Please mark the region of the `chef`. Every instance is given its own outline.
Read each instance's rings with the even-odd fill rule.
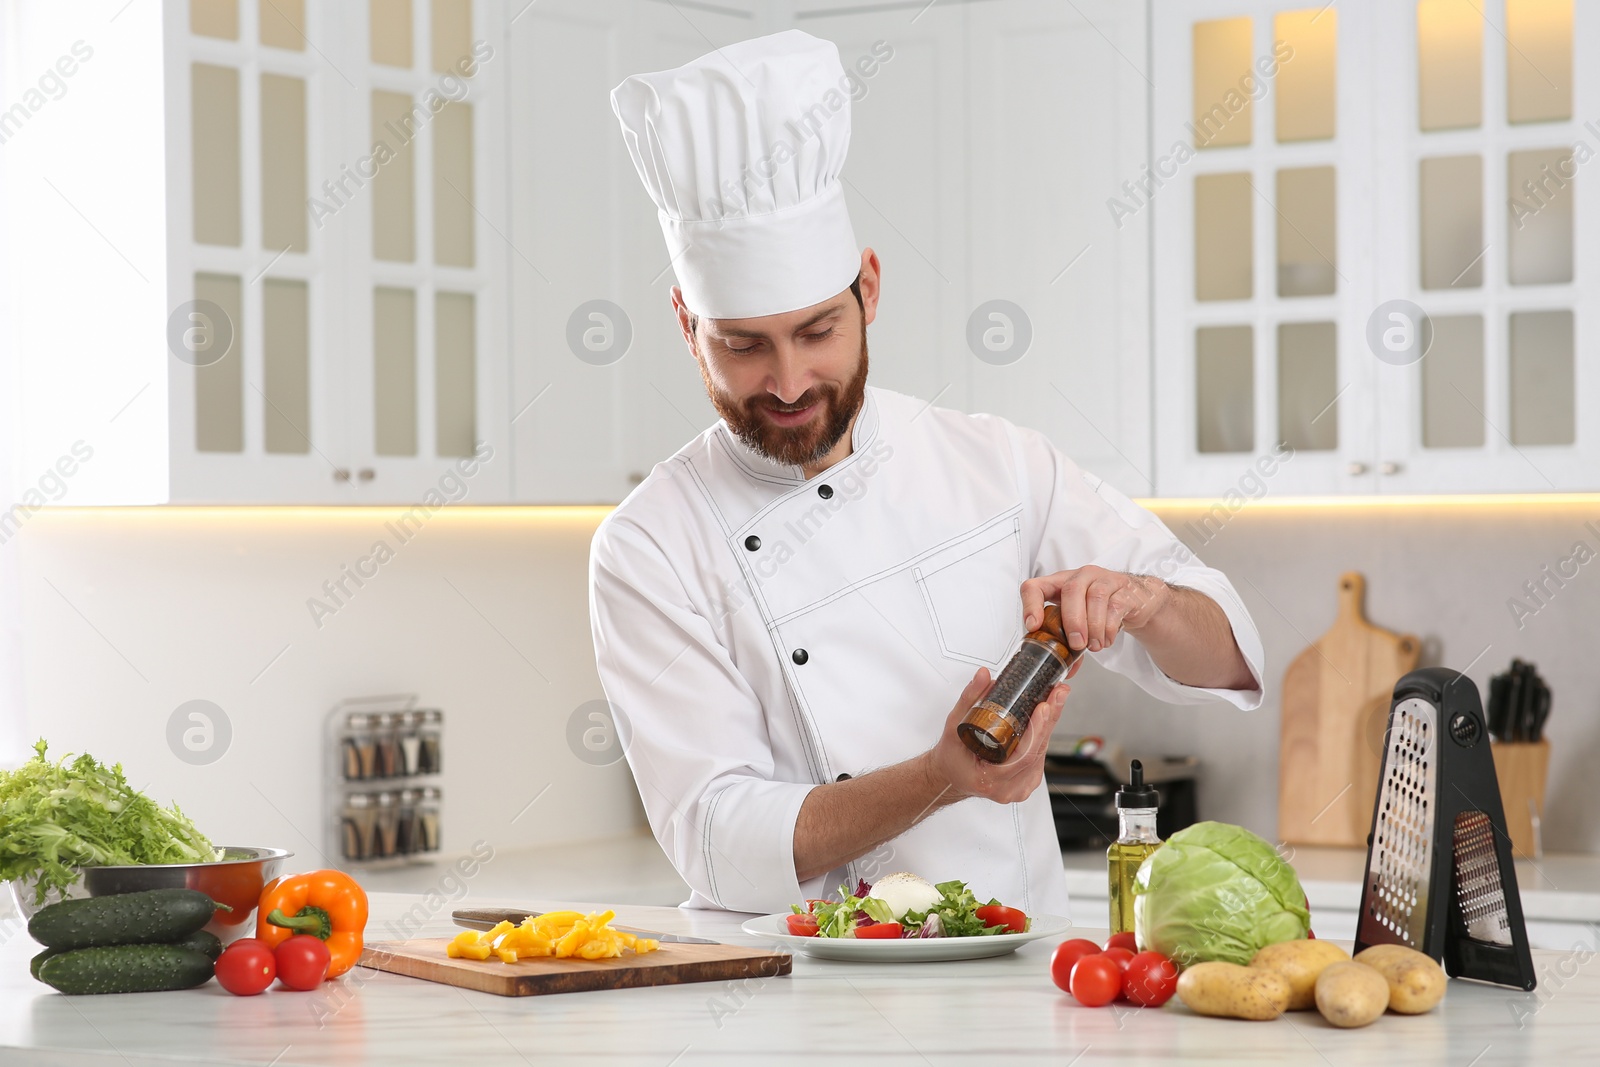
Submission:
[[[654,834],[693,893],[685,905],[768,913],[895,870],[967,882],[977,896],[1034,912],[1067,915],[1065,877],[1041,771],[1044,749],[1069,687],[1056,685],[1008,762],[988,765],[963,747],[954,728],[1052,601],[1059,603],[1071,646],[1173,704],[1224,700],[1248,710],[1261,702],[1262,650],[1257,631],[1227,578],[1202,564],[1155,517],[1057,451],[1045,435],[991,415],[970,415],[869,385],[866,329],[879,311],[881,259],[856,244],[839,179],[850,137],[849,84],[833,43],[793,30],[722,48],[677,69],[626,78],[610,97],[634,165],[657,208],[676,278],[672,307],[720,420],[662,463],[599,525],[590,551],[591,621],[599,675]]]

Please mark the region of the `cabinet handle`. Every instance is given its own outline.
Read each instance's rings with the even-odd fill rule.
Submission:
[[[371,468],[363,468],[358,472],[358,476],[361,481],[366,482],[373,480],[375,477],[375,470]]]
[[[336,482],[350,482],[350,473],[349,469],[337,468],[333,472],[333,477]]]
[[[1399,473],[1402,469],[1402,465],[1398,462],[1392,461],[1384,461],[1380,466],[1381,473],[1385,475],[1393,475]]]
[[[1366,474],[1369,468],[1367,463],[1360,461],[1352,461],[1347,466],[1347,473],[1351,476],[1360,476]]]
[[[632,484],[637,485],[642,483],[646,476],[644,473],[635,471],[636,472],[630,472],[627,476],[628,481]]]

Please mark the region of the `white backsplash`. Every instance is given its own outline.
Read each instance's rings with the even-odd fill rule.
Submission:
[[[7,549],[21,552],[29,738],[45,736],[55,754],[84,750],[123,763],[132,782],[163,801],[175,799],[221,842],[292,847],[298,868],[338,862],[320,853],[321,726],[326,710],[345,697],[407,692],[446,711],[445,849],[465,850],[480,838],[500,849],[623,834],[645,825],[625,764],[592,767],[571,755],[565,733],[574,708],[599,697],[585,608],[587,549],[600,509],[445,509],[338,604],[332,614],[309,607],[383,536],[394,509],[51,509],[37,514]],[[1583,524],[1600,516],[1600,502],[1562,504],[1380,508],[1246,506],[1206,545],[1188,526],[1200,513],[1184,505],[1160,508],[1171,527],[1232,578],[1263,634],[1270,686],[1265,707],[1247,714],[1224,706],[1168,707],[1091,663],[1079,674],[1060,731],[1103,734],[1138,752],[1195,754],[1202,759],[1201,814],[1274,835],[1277,786],[1277,686],[1291,657],[1332,623],[1338,574],[1354,568],[1368,577],[1367,615],[1374,623],[1424,638],[1423,663],[1464,667],[1480,688],[1515,655],[1533,660],[1554,691],[1550,792],[1544,828],[1546,849],[1600,851],[1600,831],[1577,784],[1600,755],[1600,659],[1589,620],[1600,617],[1600,566],[1583,568],[1519,626],[1507,602],[1548,565],[1572,554],[1574,541],[1600,542]],[[187,765],[168,748],[167,723],[177,706],[197,698],[215,702],[227,715],[233,732],[227,753],[210,765]]]

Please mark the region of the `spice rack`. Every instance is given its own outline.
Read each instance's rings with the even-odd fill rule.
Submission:
[[[325,853],[331,862],[371,869],[432,861],[441,851],[442,761],[443,711],[418,707],[415,694],[341,700],[326,716],[324,793]]]

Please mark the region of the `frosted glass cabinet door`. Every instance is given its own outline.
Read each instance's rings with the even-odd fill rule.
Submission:
[[[1587,171],[1600,156],[1600,79],[1585,77],[1600,51],[1600,7],[1573,0],[1369,0],[1346,4],[1151,0],[1151,145],[1170,159],[1150,206],[1156,469],[1161,493],[1190,496],[1222,495],[1251,454],[1280,443],[1295,450],[1273,491],[1354,494],[1600,491],[1600,371],[1585,357],[1600,315],[1600,186]]]
[[[1590,222],[1600,201],[1585,164],[1600,148],[1594,129],[1586,122],[1600,104],[1594,80],[1577,77],[1579,59],[1600,54],[1600,23],[1590,5],[1564,0],[1423,0],[1386,6],[1373,69],[1401,71],[1412,47],[1418,64],[1413,108],[1401,92],[1385,94],[1397,105],[1381,113],[1375,186],[1394,253],[1377,257],[1379,301],[1409,300],[1425,314],[1432,346],[1409,366],[1378,365],[1380,426],[1378,463],[1383,491],[1396,493],[1600,490],[1600,383],[1579,355],[1600,311],[1600,251]]]
[[[1378,233],[1372,222],[1374,80],[1369,68],[1374,5],[1289,4],[1242,0],[1230,7],[1173,0],[1155,0],[1151,10],[1151,143],[1165,160],[1160,188],[1152,196],[1153,392],[1156,481],[1160,495],[1223,499],[1245,479],[1267,478],[1269,493],[1287,495],[1372,491],[1375,436],[1371,360],[1362,350]]]
[[[437,500],[445,485],[451,503],[487,504],[510,501],[509,382],[505,301],[510,262],[520,251],[511,245],[505,162],[508,145],[528,136],[507,126],[508,48],[504,41],[504,7],[478,0],[364,0],[349,73],[365,106],[358,127],[384,161],[351,204],[356,266],[346,282],[351,307],[347,375],[351,440],[347,471],[351,499],[371,503]]]

